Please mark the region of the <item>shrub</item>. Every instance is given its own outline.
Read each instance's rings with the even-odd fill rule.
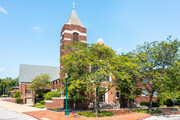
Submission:
[[[16,103],[21,104],[22,104],[22,99],[20,98],[16,98]]]
[[[21,92],[19,91],[14,91],[13,94],[13,98],[20,98],[21,96]]]
[[[142,101],[141,103],[140,101],[140,105],[143,106],[148,106],[149,104],[149,102]]]
[[[53,92],[48,92],[45,96],[45,100],[51,100],[52,97],[60,97],[61,96],[60,92],[56,91],[51,91]]]
[[[142,101],[141,103],[140,101],[140,105],[143,106],[144,105],[145,106],[149,106],[149,102]],[[160,103],[159,105],[159,102],[152,102],[152,107],[159,107]]]
[[[77,113],[78,115],[88,117],[102,117],[113,116],[114,115],[113,112],[107,111],[102,111],[98,114],[94,114],[96,113],[93,111],[89,112],[81,112]]]
[[[0,97],[8,97],[8,95],[3,95]]]
[[[45,108],[45,105],[41,104],[42,103],[38,103],[34,106],[37,108]]]
[[[143,113],[153,114],[162,113],[162,111],[158,110],[152,110],[150,111],[146,109],[141,109],[143,110],[132,110],[132,112]]]
[[[58,109],[56,108],[52,108],[53,111],[58,111]]]
[[[44,105],[45,104],[45,100],[40,101],[41,104]]]

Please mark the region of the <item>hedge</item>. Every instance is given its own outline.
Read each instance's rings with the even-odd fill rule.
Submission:
[[[160,106],[159,102],[152,102],[152,107],[159,107]],[[142,101],[141,103],[140,101],[140,105],[143,106],[144,105],[145,106],[149,106],[149,102]]]

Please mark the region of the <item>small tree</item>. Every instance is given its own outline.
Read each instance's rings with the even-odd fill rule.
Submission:
[[[37,76],[31,81],[31,85],[29,87],[31,91],[35,91],[36,93],[35,98],[37,96],[44,97],[45,93],[47,90],[48,88],[49,90],[51,86],[50,85],[50,78],[48,74],[42,74]]]

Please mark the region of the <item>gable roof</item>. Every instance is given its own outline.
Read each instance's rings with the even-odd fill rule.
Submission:
[[[20,65],[19,76],[19,83],[24,82],[31,82],[33,78],[34,79],[37,75],[41,75],[41,73],[45,74],[49,74],[50,80],[51,81],[53,81],[59,79],[60,77],[59,72],[60,74],[60,67],[45,66],[35,65],[28,65],[22,64]]]
[[[74,9],[73,10],[69,18],[67,23],[72,24],[78,25],[82,26],[82,24],[79,18]]]

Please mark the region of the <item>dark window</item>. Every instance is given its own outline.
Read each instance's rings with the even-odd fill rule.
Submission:
[[[73,33],[73,40],[77,42],[79,41],[79,34],[77,33]]]

